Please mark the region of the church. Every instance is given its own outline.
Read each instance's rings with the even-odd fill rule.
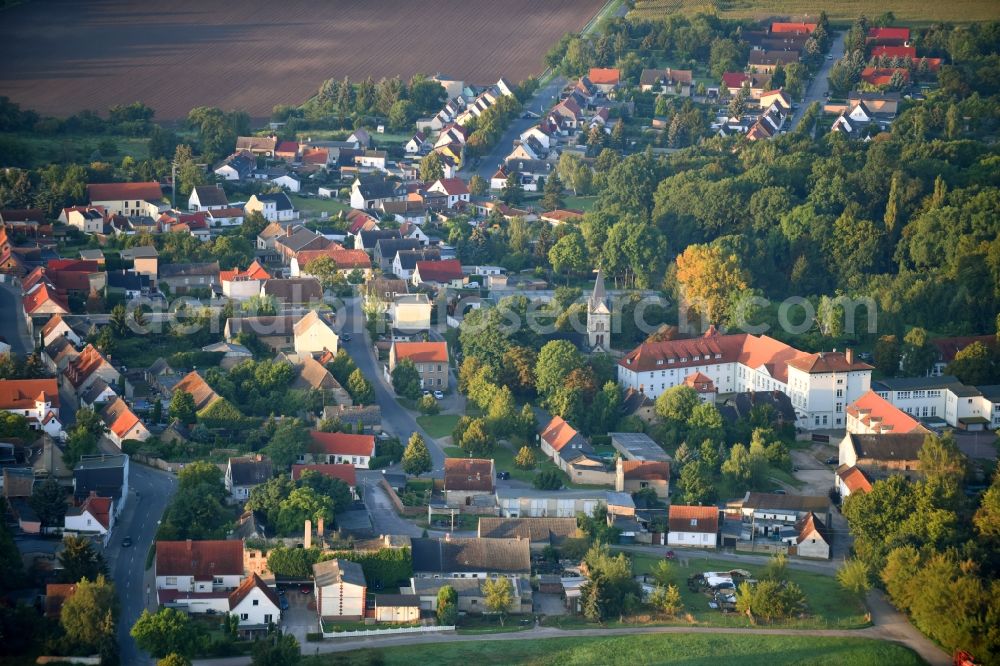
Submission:
[[[588,300],[587,317],[587,338],[589,349],[592,353],[603,353],[611,350],[611,313],[608,302],[602,270],[598,267],[594,288],[592,293]]]

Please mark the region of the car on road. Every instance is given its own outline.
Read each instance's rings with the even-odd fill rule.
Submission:
[[[439,390],[435,390],[433,393],[434,398],[438,400],[443,400],[444,398],[444,394],[443,392]]]
[[[830,456],[832,457],[828,457],[825,461],[825,464],[830,465],[835,465],[839,462],[838,457],[834,456]]]
[[[422,395],[427,396],[427,395],[431,395],[431,391],[427,389],[425,389],[422,391]]]
[[[299,589],[300,589],[301,594],[307,595],[312,593],[312,587],[308,585],[301,585]]]
[[[833,60],[833,56],[832,54],[828,54],[826,57],[827,60]]]
[[[779,495],[785,495],[786,491],[785,490],[780,488],[777,488],[772,490],[772,494]]]
[[[506,471],[498,471],[497,474],[497,479],[502,480],[509,480],[510,478],[510,473]]]
[[[132,541],[131,537],[126,536],[122,541],[121,546],[124,548],[130,547],[132,545]]]
[[[288,610],[289,606],[289,602],[284,594],[280,594],[279,597],[279,606],[282,611]]]
[[[349,342],[353,339],[352,338],[350,334],[345,333],[341,336],[341,340],[345,342]]]

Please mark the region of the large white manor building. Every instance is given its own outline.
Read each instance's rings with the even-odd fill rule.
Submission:
[[[683,383],[690,374],[701,373],[711,379],[719,394],[752,391],[779,391],[789,396],[797,416],[797,426],[804,429],[843,429],[846,424],[846,407],[870,390],[872,366],[855,359],[851,350],[813,353],[802,352],[770,337],[747,334],[722,335],[713,327],[700,338],[644,343],[627,354],[618,362],[618,381],[625,389],[632,388],[654,399],[668,389]]]

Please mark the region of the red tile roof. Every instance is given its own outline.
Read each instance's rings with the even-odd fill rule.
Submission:
[[[120,438],[124,438],[137,424],[141,424],[140,420],[137,415],[133,412],[120,396],[114,401],[107,405],[101,414],[102,418],[110,431]]]
[[[327,149],[318,148],[304,150],[301,158],[302,162],[308,164],[327,164],[329,161],[329,152]]]
[[[184,391],[191,394],[194,400],[196,410],[200,410],[220,398],[201,376],[197,371],[192,371],[174,386],[173,392]]]
[[[356,473],[354,465],[343,463],[337,464],[293,464],[291,469],[292,479],[298,481],[301,477],[303,472],[308,471],[314,471],[324,476],[331,478],[339,479],[347,484],[352,488],[356,486]]]
[[[60,325],[59,324],[63,323],[63,315],[56,313],[46,323],[41,330],[41,336],[43,340]]]
[[[669,511],[669,532],[678,532],[718,533],[719,510],[714,506],[671,505]]]
[[[446,458],[444,465],[444,490],[467,491],[492,491],[494,487],[493,461],[489,459]]]
[[[773,22],[771,26],[771,33],[783,33],[806,34],[811,34],[816,28],[818,24],[812,23],[799,23]]]
[[[448,363],[448,351],[446,342],[432,342],[394,342],[396,360],[409,359],[416,363]]]
[[[329,257],[339,269],[351,269],[355,268],[364,269],[371,268],[371,259],[364,250],[348,249],[338,244],[332,244],[325,248],[317,250],[303,250],[298,252],[295,257],[300,269],[306,268],[310,262],[322,257]]]
[[[912,46],[901,46],[880,45],[873,47],[871,52],[871,56],[876,57],[884,56],[891,57],[902,57],[911,59],[916,58],[916,48]]]
[[[50,583],[46,585],[45,604],[45,612],[46,616],[52,619],[59,619],[61,613],[61,609],[66,600],[75,595],[77,584],[54,584]]]
[[[716,390],[712,379],[700,372],[695,372],[685,377],[683,384],[699,392],[714,393]]]
[[[246,270],[241,271],[237,268],[229,271],[220,271],[219,276],[220,282],[230,282],[236,279],[253,280],[266,280],[272,277],[255,259]]]
[[[620,70],[616,68],[591,68],[588,77],[593,84],[598,85],[618,85],[620,81]]]
[[[91,202],[102,201],[147,200],[159,200],[163,197],[161,185],[155,182],[134,182],[130,183],[115,183],[87,184],[88,197]]]
[[[208,580],[215,576],[243,574],[243,542],[239,540],[212,540],[196,541],[156,541],[155,572],[157,576],[193,576],[199,580]]]
[[[469,190],[465,181],[460,178],[443,178],[445,179],[440,179],[433,184],[440,185],[442,190],[449,196],[457,196],[469,194]]]
[[[861,78],[862,80],[872,85],[890,85],[893,73],[900,72],[905,82],[909,80],[909,70],[906,68],[883,68],[867,67],[862,71]]]
[[[276,592],[269,587],[256,573],[252,573],[244,579],[238,588],[229,594],[229,609],[234,610],[250,593],[255,588],[260,589],[276,608],[280,608],[280,601]]]
[[[67,365],[63,372],[66,377],[75,388],[81,386],[87,379],[92,374],[104,365],[110,365],[106,358],[102,355],[98,349],[89,343],[80,354]]]
[[[837,472],[842,482],[848,489],[850,493],[863,492],[867,492],[871,491],[872,487],[871,483],[862,470],[855,466],[853,466]]]
[[[283,141],[278,143],[275,149],[276,156],[292,154],[290,155],[297,155],[299,148],[299,143],[295,141]]]
[[[631,460],[627,461],[623,460],[622,465],[623,472],[625,480],[669,480],[670,472],[670,467],[668,462],[662,461],[637,461]]]
[[[215,219],[240,217],[244,217],[246,211],[242,208],[236,207],[231,207],[227,208],[215,209],[207,211],[208,217]]]
[[[43,307],[50,304],[54,305],[65,314],[69,314],[69,305],[64,295],[60,294],[54,285],[45,282],[41,282],[23,297],[23,306],[25,311],[28,315],[32,315]]]
[[[100,497],[92,493],[83,503],[80,508],[81,512],[86,511],[92,516],[106,529],[110,529],[110,516],[112,504],[112,499],[107,497]]]
[[[725,85],[729,88],[738,88],[743,86],[744,82],[749,81],[749,75],[743,72],[725,72],[722,78]]]
[[[330,455],[359,456],[372,456],[374,452],[374,435],[338,433],[329,433],[311,430],[309,434],[312,441],[309,444],[308,449],[310,453],[314,453]]]
[[[541,439],[548,443],[550,447],[556,451],[560,451],[564,447],[575,437],[579,434],[575,429],[560,416],[555,416],[544,429],[541,435]]]
[[[825,373],[872,370],[873,366],[854,359],[853,354],[849,356],[843,352],[819,352],[792,359],[787,364],[809,374],[821,374]]]
[[[874,27],[869,29],[868,35],[868,39],[874,41],[884,40],[901,41],[907,41],[911,38],[909,28]]]
[[[449,260],[431,261],[418,261],[415,268],[422,282],[431,282],[446,283],[454,280],[463,278],[460,261],[456,259],[447,259]]]
[[[873,391],[870,390],[848,406],[846,411],[848,415],[858,420],[867,427],[878,433],[898,433],[925,432],[926,430],[917,420],[891,404]]]
[[[5,410],[17,409],[21,410],[26,409],[34,410],[36,401],[42,397],[54,407],[59,408],[59,395],[57,381],[53,377],[43,379],[16,379],[0,380],[0,409]]]

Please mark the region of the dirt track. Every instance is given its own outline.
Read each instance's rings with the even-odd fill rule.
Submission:
[[[476,84],[491,83],[502,75],[515,82],[543,70],[543,56],[565,31],[580,30],[604,3],[600,0],[436,0],[330,0],[318,3],[304,0],[222,2],[218,0],[182,0],[168,3],[104,0],[36,0],[0,12],[0,94],[48,115],[67,115],[83,109],[105,110],[111,105],[141,100],[155,109],[159,120],[179,119],[197,105],[247,109],[253,117],[267,117],[274,105],[301,103],[327,78],[363,78],[440,72]]]

